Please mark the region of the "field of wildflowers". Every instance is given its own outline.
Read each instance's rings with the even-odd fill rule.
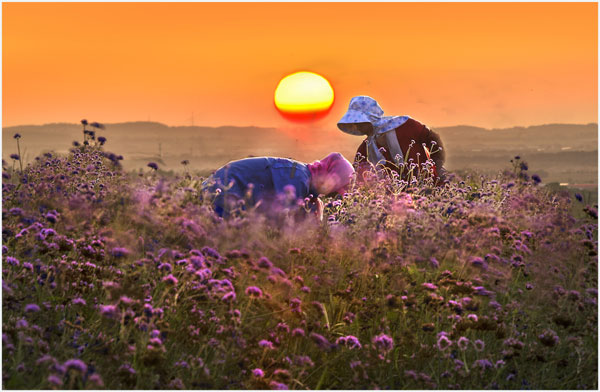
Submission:
[[[248,208],[225,220],[212,213],[210,197],[201,191],[202,177],[187,172],[169,177],[152,163],[143,175],[123,172],[120,157],[104,151],[103,143],[84,131],[85,145],[76,144],[66,157],[48,153],[23,168],[16,153],[11,164],[3,162],[2,223],[2,387],[10,389],[156,389],[597,389],[597,206],[587,206],[581,196],[547,189],[520,158],[513,159],[513,167],[491,179],[472,173],[452,176],[445,187],[432,187],[427,180],[407,183],[397,178],[356,186],[341,198],[325,200],[325,218],[322,223],[282,207],[265,215]]]

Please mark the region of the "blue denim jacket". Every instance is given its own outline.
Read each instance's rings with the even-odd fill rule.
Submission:
[[[249,184],[253,184],[250,204],[253,204],[264,198],[269,198],[284,192],[285,185],[293,185],[296,191],[296,198],[304,198],[314,192],[310,187],[311,174],[306,164],[286,158],[261,157],[243,159],[231,162],[217,170],[210,178],[216,183],[207,189],[214,192],[218,187],[223,191],[216,198],[214,202],[216,211],[222,216],[224,194],[232,194],[240,198],[245,198],[249,188]],[[231,182],[231,188],[225,190]]]

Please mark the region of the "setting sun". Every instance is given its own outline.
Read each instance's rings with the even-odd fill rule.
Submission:
[[[275,91],[274,100],[276,107],[283,116],[292,120],[313,120],[322,117],[328,113],[334,101],[334,92],[332,87],[328,81],[322,76],[312,72],[303,71],[291,74],[283,78],[279,83]]]

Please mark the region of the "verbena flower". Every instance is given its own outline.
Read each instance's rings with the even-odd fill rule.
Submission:
[[[294,358],[294,362],[297,366],[304,367],[313,367],[314,363],[310,357],[306,355],[300,355],[302,356],[297,356]]]
[[[259,287],[254,286],[250,286],[246,288],[245,293],[248,296],[256,298],[260,298],[263,296],[263,292],[262,291]]]
[[[331,349],[333,347],[331,343],[323,336],[314,332],[312,332],[309,336],[314,343],[321,349],[326,351]]]
[[[486,359],[475,360],[475,366],[481,368],[482,370],[486,370],[494,367],[494,366],[490,360]]]
[[[445,335],[441,335],[443,336],[440,336],[437,342],[437,346],[438,350],[443,351],[444,351],[449,348],[452,344],[453,342]]]
[[[478,339],[474,341],[473,344],[476,350],[480,352],[484,350],[485,346],[485,344],[482,340]]]
[[[118,307],[115,305],[101,305],[99,306],[100,314],[103,316],[110,318],[116,318],[118,315]]]
[[[178,279],[174,276],[172,274],[166,275],[168,276],[163,277],[162,281],[168,283],[168,284],[177,285],[178,281]]]
[[[394,342],[392,338],[384,333],[383,333],[374,337],[373,336],[372,342],[378,350],[379,350],[386,353],[392,350],[394,346]]]
[[[287,385],[286,384],[274,381],[272,381],[269,383],[269,387],[274,390],[285,390],[289,389]]]
[[[488,269],[488,265],[486,261],[483,258],[479,257],[472,257],[470,260],[470,264],[475,267],[482,268],[480,269],[486,270]]]
[[[25,306],[25,312],[28,313],[35,313],[40,311],[40,307],[36,304],[29,304]]]
[[[461,351],[465,351],[468,347],[470,341],[469,340],[469,339],[463,336],[462,336],[458,339],[457,344],[457,345]]]
[[[539,336],[538,334],[538,338],[543,345],[550,347],[554,346],[559,343],[560,340],[556,332],[550,329],[545,329]]]
[[[63,385],[63,382],[61,377],[55,374],[50,374],[47,379],[48,382],[53,385],[57,387],[59,387]]]
[[[354,336],[350,335],[346,335],[348,336],[340,337],[336,340],[336,344],[344,346],[349,348],[350,349],[358,349],[362,348],[362,346],[358,339]]]
[[[263,339],[258,342],[259,347],[265,348],[267,349],[274,350],[275,348],[272,342],[268,340]]]
[[[273,266],[272,262],[267,258],[265,257],[261,257],[258,261],[257,263],[260,268],[269,269]]]
[[[67,370],[71,369],[76,370],[84,374],[87,372],[87,365],[82,361],[78,359],[71,359],[66,361],[63,365]]]
[[[129,249],[122,247],[116,247],[112,249],[111,254],[116,258],[120,258],[128,256],[131,253]]]
[[[263,370],[259,368],[256,368],[252,370],[252,372],[253,376],[257,378],[263,378],[264,376],[264,372]]]
[[[222,298],[221,298],[223,302],[232,302],[236,300],[236,295],[234,291],[230,291],[225,294],[224,294]]]

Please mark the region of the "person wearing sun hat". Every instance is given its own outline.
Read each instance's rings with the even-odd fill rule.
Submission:
[[[259,201],[267,207],[281,195],[290,196],[295,201],[309,197],[316,206],[315,214],[322,220],[322,202],[318,199],[319,195],[326,195],[334,193],[343,194],[350,185],[354,172],[354,166],[339,153],[334,152],[329,154],[323,159],[307,164],[287,158],[265,157],[257,157],[247,158],[231,162],[220,168],[203,183],[203,189],[214,194],[213,206],[218,215],[226,216],[239,200],[245,199],[249,205],[256,205]]]
[[[430,158],[434,161],[433,171],[435,176],[442,180],[445,172],[443,166],[445,159],[445,155],[439,135],[418,121],[406,116],[386,116],[376,100],[368,96],[356,96],[351,99],[348,110],[338,122],[337,125],[340,130],[351,135],[366,137],[360,145],[355,156],[355,164],[360,178],[362,177],[362,173],[372,165],[383,165],[398,172],[401,163],[415,163],[418,168]]]

